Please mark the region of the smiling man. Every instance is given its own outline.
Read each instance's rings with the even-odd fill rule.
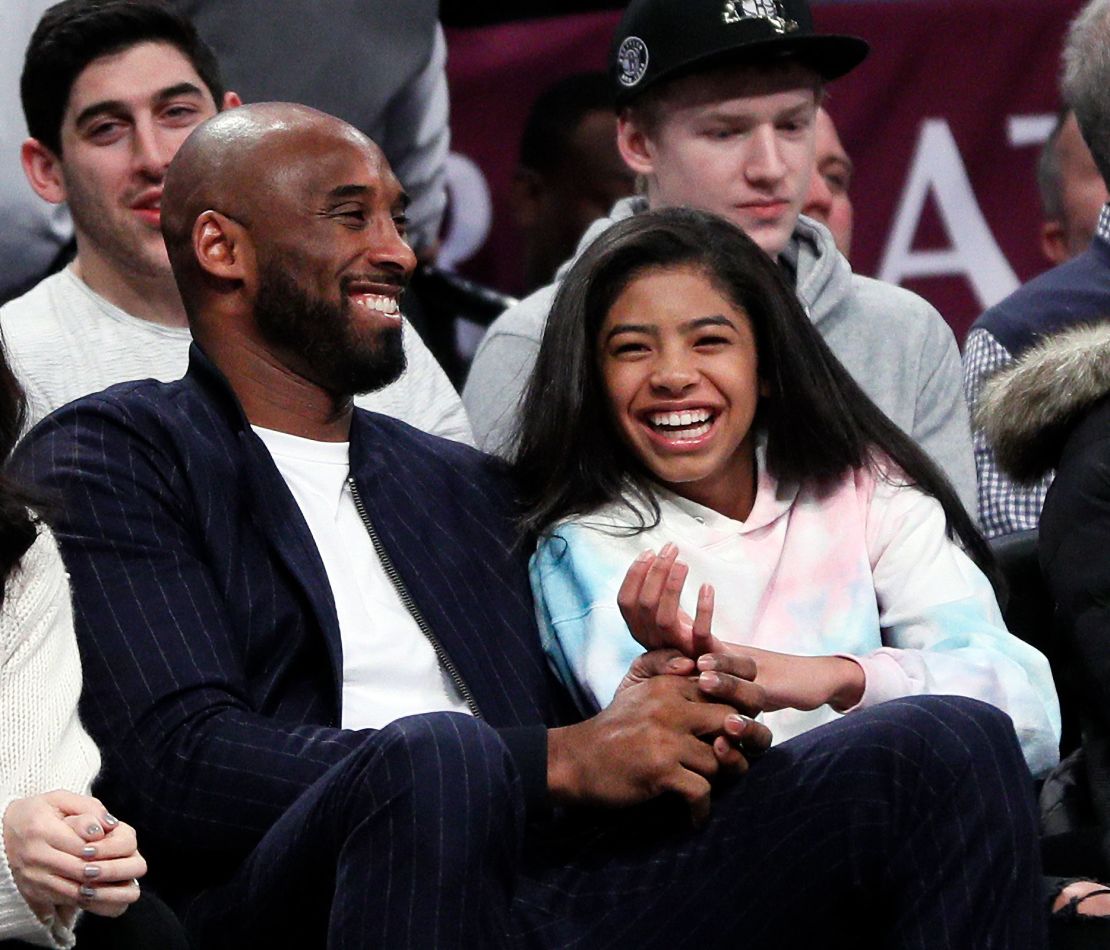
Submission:
[[[825,83],[853,69],[868,52],[863,40],[815,32],[806,0],[633,0],[618,27],[610,59],[618,113],[617,143],[626,164],[642,179],[642,196],[621,201],[585,234],[579,253],[615,222],[649,208],[686,205],[713,212],[737,224],[790,274],[799,296],[826,342],[873,401],[928,452],[955,485],[966,508],[975,511],[974,469],[958,351],[950,329],[932,307],[908,291],[854,275],[826,228],[801,215],[814,171],[817,114]],[[493,324],[475,356],[463,397],[480,444],[488,450],[510,455],[521,394],[528,381],[557,282],[512,307]]]
[[[0,324],[11,363],[27,391],[31,423],[68,401],[118,382],[149,377],[170,381],[184,374],[191,337],[160,230],[161,200],[167,166],[191,131],[205,119],[241,103],[236,93],[225,91],[216,57],[188,21],[159,0],[64,0],[46,11],[28,46],[20,88],[30,136],[22,148],[23,169],[34,190],[47,202],[68,204],[73,218],[78,253],[71,265],[0,309]],[[409,369],[391,386],[366,398],[373,408],[435,433],[469,442],[472,436],[460,401],[443,372],[415,332],[405,332],[402,344]]]

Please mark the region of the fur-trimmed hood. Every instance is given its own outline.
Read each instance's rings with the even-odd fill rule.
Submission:
[[[1073,426],[1093,404],[1110,393],[1110,321],[1077,327],[1047,338],[989,381],[975,413],[975,425],[983,430],[994,449],[999,466],[1012,477],[1021,482],[1034,481],[1056,466],[1065,441]]]

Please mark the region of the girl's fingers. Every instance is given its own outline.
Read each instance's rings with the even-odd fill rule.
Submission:
[[[664,584],[655,613],[654,622],[661,640],[660,646],[681,647],[679,633],[679,606],[681,593],[688,574],[688,567],[683,562],[675,560],[672,564]]]
[[[641,590],[648,571],[655,559],[655,555],[649,550],[645,550],[633,562],[625,576],[617,595],[618,606],[627,624],[631,627],[635,619],[633,614],[639,602]]]
[[[714,588],[709,584],[703,584],[699,590],[696,611],[692,627],[693,657],[698,657],[713,650],[712,622],[714,607]]]

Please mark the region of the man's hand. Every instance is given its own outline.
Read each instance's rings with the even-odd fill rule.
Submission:
[[[725,703],[744,715],[739,721],[731,717],[726,721],[724,734],[713,739],[713,749],[723,770],[739,775],[748,769],[747,756],[764,752],[771,742],[771,734],[765,725],[743,717],[758,715],[765,707],[766,701],[763,688],[755,682],[756,666],[754,659],[743,655],[703,654],[696,662],[673,649],[650,651],[643,654],[633,662],[618,688],[616,693],[657,676],[674,675],[689,678],[697,684],[700,701]]]
[[[624,683],[610,706],[588,721],[549,731],[548,772],[551,795],[556,802],[616,806],[625,806],[647,801],[665,792],[676,792],[688,802],[695,824],[704,821],[710,809],[710,780],[723,770],[738,774],[747,770],[746,752],[763,751],[770,743],[770,732],[763,725],[741,717],[735,705],[709,700],[694,676],[653,674]],[[732,682],[733,674],[723,674],[717,688],[731,696],[738,683]],[[654,663],[682,657],[655,657],[638,671],[645,675]],[[755,684],[748,683],[750,697],[758,696]]]

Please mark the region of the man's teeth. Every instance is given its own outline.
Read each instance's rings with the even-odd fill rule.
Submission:
[[[695,409],[690,410],[652,413],[649,417],[649,423],[654,430],[665,437],[676,440],[696,439],[706,434],[711,428],[712,413],[706,409]]]
[[[399,305],[396,297],[365,294],[355,294],[353,297],[355,303],[360,306],[386,314],[394,315],[399,313]]]

